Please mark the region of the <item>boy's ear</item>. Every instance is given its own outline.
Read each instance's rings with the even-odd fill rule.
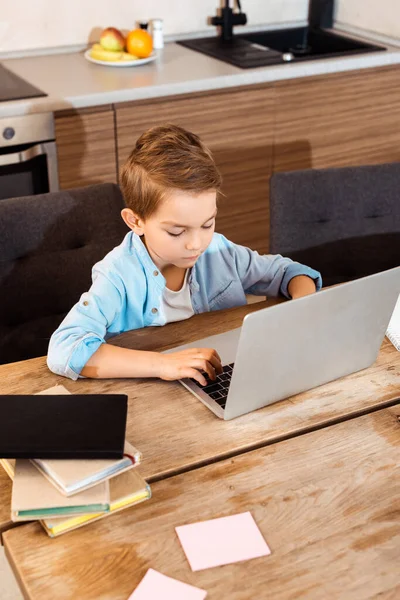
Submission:
[[[140,236],[144,234],[143,224],[144,226],[144,221],[129,208],[124,208],[121,212],[121,216],[124,221],[129,228],[135,233]]]

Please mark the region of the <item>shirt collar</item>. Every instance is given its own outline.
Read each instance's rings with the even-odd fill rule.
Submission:
[[[166,285],[166,281],[159,268],[153,261],[150,256],[146,247],[139,236],[133,232],[131,232],[131,245],[132,253],[135,251],[139,257],[142,264],[149,276],[153,276],[151,277],[155,280],[158,286],[163,289]]]

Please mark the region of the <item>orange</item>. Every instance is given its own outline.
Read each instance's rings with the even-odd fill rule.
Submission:
[[[147,58],[151,54],[153,47],[153,43],[151,35],[145,30],[141,29],[137,29],[130,31],[126,39],[126,48],[128,53],[136,56],[140,58]]]

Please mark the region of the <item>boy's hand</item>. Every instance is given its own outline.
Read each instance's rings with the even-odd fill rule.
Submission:
[[[299,275],[292,278],[289,283],[288,288],[289,295],[294,299],[302,297],[316,292],[316,287],[313,279],[307,276],[303,275]]]
[[[222,373],[221,359],[215,350],[208,348],[192,348],[169,354],[160,354],[159,378],[170,381],[185,378],[193,378],[202,385],[206,385],[207,382],[202,372],[206,373],[213,381],[216,377],[216,374]]]

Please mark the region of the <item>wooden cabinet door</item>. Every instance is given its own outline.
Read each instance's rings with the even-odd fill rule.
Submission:
[[[118,161],[120,165],[126,160],[140,134],[148,128],[163,123],[175,123],[198,134],[211,150],[223,176],[223,191],[225,197],[220,198],[216,229],[234,242],[248,246],[261,252],[266,252],[269,244],[269,180],[271,172],[272,148],[274,113],[273,89],[269,86],[229,90],[216,93],[201,94],[125,104],[116,106]]]
[[[299,169],[350,166],[400,161],[400,65],[390,67],[362,70],[280,82],[275,84],[276,94],[276,115],[273,171],[287,171]]]
[[[57,148],[60,189],[66,189],[104,182],[117,182],[116,149],[115,138],[114,115],[113,107],[109,105],[80,111],[62,111],[55,114],[55,125]]]

